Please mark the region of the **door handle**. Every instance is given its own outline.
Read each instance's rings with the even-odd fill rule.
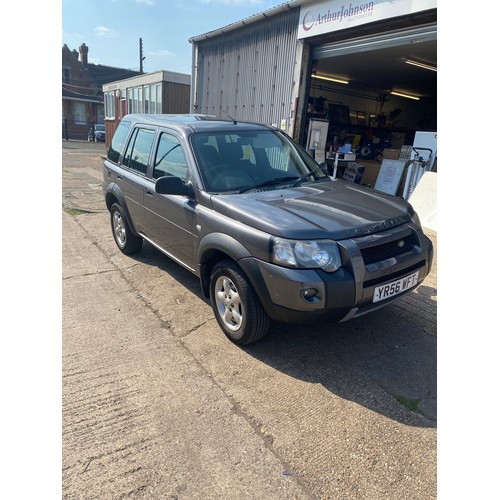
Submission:
[[[154,193],[151,189],[147,188],[146,191],[146,195],[151,196],[155,195],[154,194]]]

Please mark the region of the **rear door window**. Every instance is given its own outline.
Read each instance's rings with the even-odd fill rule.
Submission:
[[[132,137],[129,143],[123,159],[123,165],[141,174],[146,175],[150,155],[155,136],[155,130],[138,128],[133,133]]]

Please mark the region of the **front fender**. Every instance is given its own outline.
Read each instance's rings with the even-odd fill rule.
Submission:
[[[266,311],[270,314],[269,307],[272,301],[264,279],[258,265],[256,260],[244,245],[232,237],[222,233],[211,233],[202,239],[198,248],[198,261],[200,281],[203,293],[208,298],[210,294],[209,291],[210,278],[213,267],[218,262],[225,259],[230,259],[238,264],[249,281]]]
[[[236,262],[246,258],[252,257],[249,251],[238,241],[229,235],[222,233],[210,233],[202,238],[199,243],[197,251],[197,260],[199,271],[200,281],[203,293],[207,298],[209,295],[209,286],[211,271],[214,265],[223,259],[228,258]],[[253,281],[251,276],[247,277]]]

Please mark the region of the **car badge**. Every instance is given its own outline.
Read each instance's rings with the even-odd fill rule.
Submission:
[[[397,244],[399,248],[401,248],[405,246],[405,241],[403,240],[399,240]]]

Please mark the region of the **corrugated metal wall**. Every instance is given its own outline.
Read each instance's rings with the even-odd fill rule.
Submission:
[[[293,83],[296,58],[297,36],[300,9],[293,9],[238,29],[198,42],[198,66],[197,93],[194,104],[195,112],[263,123],[280,125],[282,120],[286,119],[288,125],[294,104]]]

